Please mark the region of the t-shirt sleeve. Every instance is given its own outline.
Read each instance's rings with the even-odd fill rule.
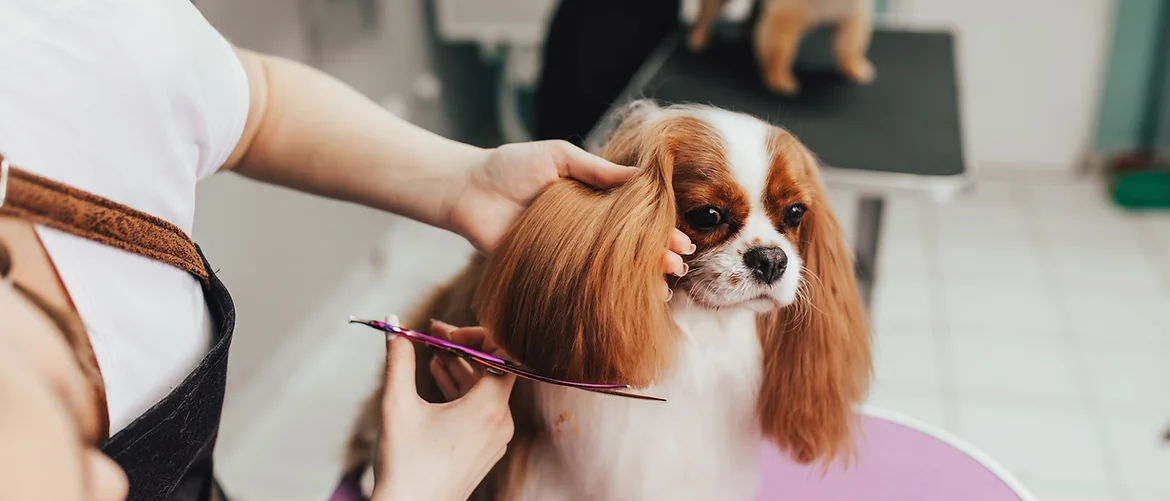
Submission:
[[[196,60],[192,61],[200,79],[204,103],[208,104],[202,112],[206,129],[206,148],[197,166],[196,177],[201,180],[217,172],[227,160],[238,144],[246,123],[250,106],[250,90],[247,75],[233,47],[202,15],[190,2],[178,2],[179,8],[188,10],[183,17],[190,24],[189,32],[200,38]]]

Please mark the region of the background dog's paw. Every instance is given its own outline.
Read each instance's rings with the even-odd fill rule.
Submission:
[[[796,95],[799,91],[799,82],[792,73],[774,73],[766,76],[765,81],[765,85],[771,90],[782,95],[789,96]]]
[[[709,40],[710,34],[709,30],[697,29],[691,29],[687,38],[687,46],[691,51],[696,52],[702,51],[706,47]]]
[[[876,71],[870,60],[863,58],[859,59],[842,65],[842,72],[850,81],[861,84],[869,84],[876,78]]]

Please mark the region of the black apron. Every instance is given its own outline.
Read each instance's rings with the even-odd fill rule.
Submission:
[[[129,500],[156,500],[193,501],[214,499],[225,500],[213,478],[212,455],[216,441],[224,398],[228,356],[235,320],[234,304],[227,290],[204,259],[210,277],[204,286],[204,294],[213,319],[214,345],[194,370],[166,397],[102,445],[101,450],[117,462],[127,473],[131,486]]]
[[[199,248],[178,228],[167,222],[131,208],[12,167],[9,171],[7,196],[0,213],[50,227],[164,262],[189,272],[201,281],[205,298],[212,317],[214,336],[213,346],[193,371],[167,396],[103,444],[100,449],[124,469],[129,479],[129,501],[208,501],[225,499],[213,476],[212,456],[217,436],[225,391],[228,353],[235,321],[234,304],[225,286],[215,275]],[[8,167],[1,155],[0,166]]]

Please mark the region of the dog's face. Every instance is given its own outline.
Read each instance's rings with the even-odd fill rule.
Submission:
[[[749,116],[715,109],[681,110],[679,117],[669,119],[687,123],[686,127],[693,129],[693,141],[677,144],[673,180],[678,210],[678,225],[696,245],[697,252],[688,258],[689,272],[675,284],[676,289],[687,294],[698,305],[715,309],[743,307],[764,311],[793,303],[800,289],[803,261],[798,245],[801,225],[813,201],[801,180],[807,176],[809,154],[789,133]]]
[[[672,197],[675,226],[687,233],[698,249],[687,261],[692,270],[674,284],[675,290],[688,296],[697,305],[712,309],[747,308],[760,312],[757,330],[763,350],[764,373],[758,409],[764,433],[802,462],[831,458],[848,451],[855,414],[851,407],[864,399],[871,367],[866,317],[856,287],[851,257],[820,180],[816,158],[789,133],[749,116],[708,107],[675,106],[660,108],[648,100],[631,104],[602,127],[611,131],[599,153],[614,161],[641,166],[651,180],[669,185],[659,195]],[[645,315],[645,309],[631,314]]]
[[[793,304],[804,289],[801,281],[817,280],[805,272],[807,253],[815,252],[819,243],[811,242],[806,220],[832,218],[828,204],[819,196],[815,157],[795,138],[784,130],[747,115],[709,107],[675,106],[660,108],[648,101],[636,101],[612,116],[601,128],[604,145],[597,145],[602,155],[632,164],[646,164],[646,151],[658,150],[658,156],[649,164],[667,164],[677,211],[676,225],[696,244],[697,252],[687,258],[688,274],[671,285],[701,307],[716,309],[743,307],[762,312]]]

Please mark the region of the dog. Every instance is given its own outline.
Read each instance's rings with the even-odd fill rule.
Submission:
[[[610,118],[600,157],[641,168],[630,182],[605,192],[568,179],[554,183],[534,200],[490,258],[480,256],[425,303],[408,327],[423,331],[430,317],[456,325],[485,325],[496,343],[529,368],[560,379],[632,386],[667,402],[643,401],[518,380],[510,403],[517,430],[506,454],[480,486],[473,498],[510,501],[751,499],[758,486],[759,447],[766,439],[800,463],[829,463],[852,456],[858,406],[866,396],[872,372],[869,331],[842,231],[830,208],[814,156],[791,134],[748,115],[702,106],[661,106],[637,100]],[[366,468],[371,462],[378,430],[380,392],[374,393],[360,415],[349,447],[348,468]],[[686,259],[690,272],[668,281],[674,297],[664,302],[661,249],[675,226],[688,234],[697,250]],[[419,349],[419,394],[432,402],[443,400],[427,368],[431,354]]]
[[[754,28],[753,39],[756,55],[765,84],[774,91],[786,95],[793,95],[799,92],[799,84],[791,70],[802,38],[813,27],[823,24],[834,24],[833,51],[839,70],[851,81],[863,84],[870,83],[875,77],[874,67],[866,56],[872,32],[872,0],[761,0],[762,8]],[[692,51],[700,51],[708,45],[711,29],[727,0],[700,0],[700,6],[697,18],[689,29],[687,44]]]

